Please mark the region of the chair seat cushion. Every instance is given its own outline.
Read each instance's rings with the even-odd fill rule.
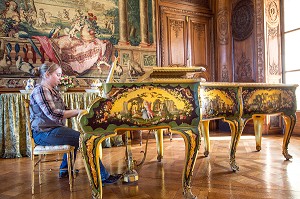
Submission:
[[[61,145],[49,146],[45,146],[37,145],[36,147],[35,145],[34,152],[35,153],[47,152],[54,151],[52,152],[59,151],[63,151],[72,150],[76,147],[68,145]]]

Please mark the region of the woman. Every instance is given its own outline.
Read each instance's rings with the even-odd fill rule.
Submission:
[[[40,75],[41,79],[41,84],[36,85],[30,96],[30,115],[33,138],[37,145],[62,145],[67,144],[75,147],[75,158],[76,156],[76,152],[79,146],[79,138],[80,134],[79,132],[65,126],[66,119],[69,118],[74,117],[80,114],[81,110],[68,110],[56,88],[60,82],[62,71],[61,67],[54,63],[50,65],[44,64],[36,71],[36,75]],[[120,179],[121,175],[109,175],[101,161],[100,160],[101,170],[101,175],[103,183],[115,183]],[[60,169],[59,176],[60,178],[68,176],[67,165],[67,156],[64,154]]]

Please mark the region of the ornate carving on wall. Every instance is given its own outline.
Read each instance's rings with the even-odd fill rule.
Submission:
[[[161,57],[160,59],[163,66],[165,65],[165,60],[164,56],[165,52],[164,45],[158,44],[159,45],[161,49],[161,54],[160,52]],[[165,42],[164,41],[164,36],[165,38],[164,33],[165,35],[164,31],[161,30],[164,30],[165,26],[164,28],[164,23],[160,23],[161,28],[160,29],[160,33],[161,37],[160,35],[161,43]],[[160,22],[164,21],[163,20],[163,14],[161,14],[160,17]],[[159,12],[162,13],[163,13],[163,8],[165,7],[161,6]]]
[[[170,25],[172,28],[172,29],[175,33],[176,38],[177,38],[179,33],[183,28],[184,24],[183,21],[174,20],[170,20]]]
[[[268,25],[268,36],[272,38],[274,38],[278,36],[278,27],[272,27]]]
[[[256,1],[256,36],[257,54],[257,82],[264,82],[265,80],[265,71],[264,62],[265,64],[264,54],[265,50],[264,49],[264,21],[263,2],[261,1]]]
[[[223,65],[221,71],[221,75],[222,73],[221,77],[221,81],[224,82],[229,82],[229,77],[228,66],[227,65]]]
[[[279,70],[278,64],[273,61],[272,64],[269,64],[269,74],[272,75],[279,75],[279,71],[278,68]]]
[[[200,5],[201,7],[210,8],[209,0],[160,0],[163,2],[170,2],[170,1],[178,3],[182,2],[182,3],[186,2],[188,3]]]
[[[252,1],[250,0],[240,0],[234,7],[232,13],[232,34],[235,40],[242,41],[246,39],[252,34],[254,22],[254,6]]]
[[[228,16],[229,14],[227,10],[222,10],[218,13],[217,20],[217,30],[218,40],[220,44],[224,45],[228,44],[228,23],[229,21]]]
[[[188,10],[179,9],[170,7],[162,6],[160,8],[161,13],[162,12],[168,11],[178,13],[185,15],[191,15],[206,16],[212,16],[207,14],[206,14],[202,12],[199,12]]]
[[[204,37],[205,30],[205,26],[202,24],[194,24],[193,29],[196,30],[197,34],[198,41],[199,40],[200,40],[201,37]]]
[[[266,4],[266,11],[265,9],[266,15],[266,20],[269,25],[273,27],[274,27],[278,26],[280,17],[279,16],[280,11],[279,6],[279,2],[276,0],[268,0]]]
[[[247,82],[252,81],[252,64],[249,58],[248,59],[243,51],[241,57],[237,62],[237,67],[236,74],[237,78],[236,78],[238,82]]]
[[[265,3],[265,15],[266,21],[265,19],[266,33],[266,47],[267,51],[266,62],[266,72],[267,70],[266,82],[280,82],[282,81],[281,70],[281,60],[280,56],[281,54],[280,27],[280,10],[279,6],[280,2],[279,0],[267,0]]]

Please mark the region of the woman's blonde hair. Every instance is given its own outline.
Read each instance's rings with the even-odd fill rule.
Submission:
[[[61,68],[61,66],[55,63],[45,63],[41,65],[38,69],[39,70],[35,70],[35,76],[39,76],[43,78],[47,72],[50,74],[51,74],[59,68]]]

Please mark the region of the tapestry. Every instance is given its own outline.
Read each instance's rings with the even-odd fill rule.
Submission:
[[[62,66],[64,75],[75,77],[78,86],[89,86],[94,79],[99,79],[102,81],[106,81],[110,72],[113,68],[115,80],[126,79],[130,78],[133,79],[144,74],[147,67],[151,67],[156,65],[156,47],[153,41],[153,12],[154,7],[152,0],[147,0],[142,2],[134,0],[123,1],[115,0],[105,0],[101,1],[91,0],[8,0],[0,3],[0,87],[23,87],[24,78],[28,78],[33,77],[34,70],[43,63],[48,62],[55,62]],[[146,42],[141,39],[146,37],[141,29],[141,22],[143,28],[147,28]],[[124,22],[125,20],[125,25],[120,26]],[[146,23],[144,18],[146,15]]]

